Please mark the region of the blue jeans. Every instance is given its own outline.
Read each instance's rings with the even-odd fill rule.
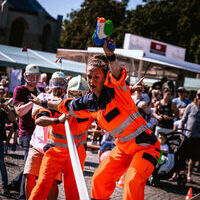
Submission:
[[[4,145],[2,141],[0,141],[0,167],[2,179],[2,183],[3,187],[7,187],[8,183],[8,179],[7,172],[4,160]]]
[[[20,185],[20,194],[18,199],[21,200],[26,200],[25,191],[25,176],[23,175],[23,171],[22,171],[15,177],[16,178],[12,180],[11,185],[15,186]],[[20,136],[19,139],[20,144],[22,147],[24,151],[24,161],[26,161],[28,154],[30,141],[31,139],[31,135],[28,135],[24,136]]]

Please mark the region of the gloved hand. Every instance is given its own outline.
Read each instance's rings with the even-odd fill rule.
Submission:
[[[47,143],[43,148],[44,152],[45,152],[52,147],[56,146],[53,144],[49,144]]]

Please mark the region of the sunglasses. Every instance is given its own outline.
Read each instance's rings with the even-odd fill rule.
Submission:
[[[200,100],[200,94],[197,94],[197,96]]]
[[[65,82],[60,82],[52,81],[51,84],[52,88],[65,88],[66,87]]]

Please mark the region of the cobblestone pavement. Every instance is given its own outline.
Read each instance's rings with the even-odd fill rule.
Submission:
[[[161,181],[160,185],[157,188],[149,186],[146,186],[145,191],[145,200],[184,200],[187,194],[189,187],[193,187],[193,194],[195,194],[200,193],[200,173],[194,172],[194,175],[193,175],[195,183],[193,184],[187,184],[185,188],[178,188],[177,183],[173,183],[166,181]],[[14,178],[23,167],[23,153],[19,147],[16,152],[9,150],[8,153],[5,158],[8,174],[9,182]],[[97,151],[93,151],[89,150],[87,152],[87,156],[85,165],[84,174],[87,186],[90,195],[91,187],[91,178],[94,172],[98,165],[98,156]],[[17,199],[19,193],[12,191],[9,197],[3,196],[1,191],[2,189],[2,184],[0,184],[0,200],[6,200]],[[122,195],[123,191],[122,188],[116,187],[116,189],[110,199],[113,200],[122,200]],[[58,200],[64,200],[65,198],[63,186],[64,185],[60,184],[59,189],[59,195]]]

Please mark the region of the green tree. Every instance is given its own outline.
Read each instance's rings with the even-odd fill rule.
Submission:
[[[126,27],[127,32],[168,43],[180,46],[186,48],[186,60],[193,62],[200,63],[200,60],[198,54],[200,50],[198,45],[200,36],[200,31],[199,27],[200,21],[200,1],[198,0],[161,0],[153,0],[145,2],[149,2],[143,6],[137,6],[136,10],[128,11],[127,16],[124,22]]]
[[[114,27],[113,37],[117,37],[118,45],[121,46],[123,42],[123,37],[124,33],[119,33],[119,30],[122,31],[124,30],[119,28],[122,24],[122,23],[125,18],[127,3],[128,5],[128,0],[125,0],[121,2],[116,1],[112,0],[109,1],[105,0],[85,0],[82,4],[80,10],[72,11],[67,17],[64,21],[61,36],[61,48],[65,48],[86,49],[89,46],[93,46],[92,36],[94,32],[96,27],[97,17],[103,17],[107,19],[111,19],[113,21]]]

